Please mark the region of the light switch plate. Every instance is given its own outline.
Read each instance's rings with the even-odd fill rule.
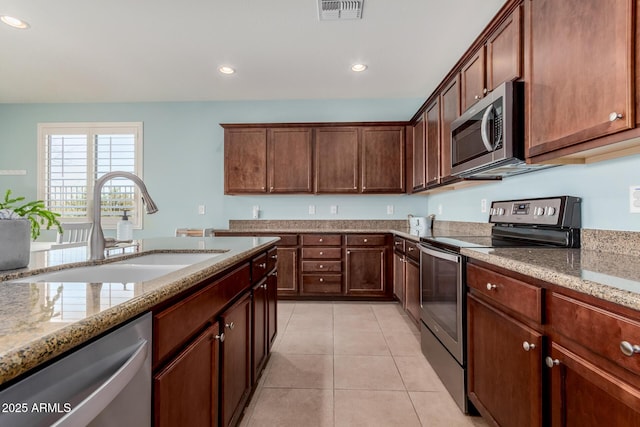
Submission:
[[[336,205],[331,205],[330,208],[330,213],[333,214],[337,214],[338,210],[338,206]]]
[[[315,215],[316,213],[316,209],[315,205],[309,205],[308,210],[308,214],[311,215]]]
[[[204,215],[206,211],[206,209],[205,205],[199,205],[198,208],[198,214],[200,215]]]

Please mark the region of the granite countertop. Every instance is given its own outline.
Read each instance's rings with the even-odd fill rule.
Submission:
[[[87,262],[86,247],[79,247],[46,251],[32,252],[29,266],[23,269],[0,272],[0,327],[0,384],[5,382],[85,342],[138,315],[148,311],[157,304],[168,299],[247,258],[260,252],[278,240],[274,238],[240,237],[215,237],[211,238],[173,237],[141,240],[137,242],[138,253],[114,256],[104,261]],[[164,252],[202,252],[214,255],[210,260],[203,261],[149,281],[132,283],[30,283],[28,277],[33,274],[88,264],[98,264],[121,260],[139,255]]]
[[[554,284],[640,311],[640,264],[636,255],[598,251],[584,248],[580,249],[540,248],[477,248],[460,250],[463,255]]]

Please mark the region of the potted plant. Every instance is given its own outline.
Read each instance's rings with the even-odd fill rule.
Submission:
[[[0,202],[0,270],[5,270],[25,267],[29,264],[30,252],[30,236],[34,241],[40,234],[42,225],[49,229],[54,226],[62,233],[62,228],[58,220],[59,214],[47,210],[43,201],[39,200],[24,203],[25,197],[11,198],[11,190],[7,190],[4,197]]]

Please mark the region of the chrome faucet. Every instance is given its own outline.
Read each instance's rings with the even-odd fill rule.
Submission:
[[[105,240],[103,230],[101,224],[101,190],[105,183],[110,180],[117,177],[129,179],[135,183],[142,193],[142,200],[145,205],[147,214],[157,213],[158,209],[156,205],[150,196],[144,183],[139,177],[131,173],[123,171],[113,171],[106,174],[97,179],[94,186],[93,203],[89,205],[89,215],[92,219],[93,224],[89,234],[88,253],[90,260],[101,260],[105,258],[104,249],[105,251]]]

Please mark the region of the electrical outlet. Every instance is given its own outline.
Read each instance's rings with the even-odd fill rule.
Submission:
[[[206,211],[205,205],[199,205],[198,208],[198,214],[200,215],[204,215]]]
[[[486,213],[487,211],[487,199],[481,199],[481,213]]]
[[[315,215],[316,213],[316,209],[315,205],[309,205],[308,210],[308,214],[311,215]]]
[[[630,213],[640,213],[640,185],[634,185],[629,187],[629,197],[630,209]]]
[[[338,212],[338,206],[336,205],[331,205],[330,208],[330,213],[333,214],[337,214]]]
[[[260,209],[258,205],[254,205],[252,209],[252,218],[254,219],[258,219],[259,217]]]
[[[442,215],[443,213],[443,208],[442,204],[439,204],[438,207],[438,215]]]
[[[393,215],[394,211],[394,206],[392,205],[387,205],[387,215]]]

